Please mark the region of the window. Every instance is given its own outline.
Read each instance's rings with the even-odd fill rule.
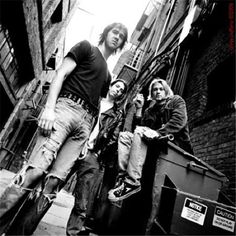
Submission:
[[[14,95],[13,96],[16,94],[20,87],[19,86],[19,78],[18,65],[16,59],[15,54],[9,35],[8,30],[2,27],[0,27],[0,37],[2,41],[0,45],[0,66],[2,74],[2,78],[4,81],[4,83],[8,84],[10,91],[14,91]]]

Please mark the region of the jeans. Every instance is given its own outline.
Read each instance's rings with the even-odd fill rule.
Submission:
[[[29,164],[34,167],[47,171],[54,160],[52,167],[46,176],[53,176],[58,178],[63,181],[64,181],[69,173],[75,162],[78,158],[89,136],[94,120],[91,114],[87,113],[81,106],[77,104],[73,101],[67,98],[59,98],[57,102],[55,111],[56,113],[55,130],[51,133],[50,137],[45,137],[39,134],[36,144],[32,152],[31,156],[29,160]]]
[[[99,164],[97,160],[97,156],[92,152],[88,151],[88,153],[84,159],[80,161],[79,169],[77,171],[77,180],[74,191],[75,201],[74,205],[69,218],[66,231],[67,235],[74,236],[78,234],[83,228],[86,217],[87,208],[90,195],[94,183],[95,183],[99,170]]]
[[[77,160],[89,136],[94,120],[92,116],[77,103],[67,98],[58,98],[55,110],[56,117],[55,126],[55,131],[53,131],[49,137],[45,137],[40,134],[38,134],[37,140],[28,162],[16,176],[12,184],[7,187],[0,199],[0,212],[1,222],[5,214],[10,211],[29,191],[30,193],[40,178],[45,177],[42,186],[42,194],[50,205],[52,199],[56,198],[56,194],[59,190],[59,184],[63,183]],[[7,223],[2,228],[7,228]],[[45,204],[45,209],[47,208]]]
[[[135,130],[133,134],[127,131],[123,132],[120,133],[118,141],[118,156],[119,174],[121,174],[122,175],[125,171],[126,173],[125,181],[131,184],[136,185],[140,185],[140,178],[141,180],[143,166],[145,162],[146,158],[147,151],[147,147],[146,143],[142,140],[142,132]]]

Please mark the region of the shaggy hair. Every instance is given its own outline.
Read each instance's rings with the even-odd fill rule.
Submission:
[[[126,93],[128,88],[128,86],[126,82],[127,81],[125,81],[121,79],[117,79],[113,81],[112,81],[110,85],[110,87],[117,83],[118,82],[122,82],[124,85],[124,90],[120,98],[118,99],[121,100],[122,100]]]
[[[98,44],[99,45],[101,45],[105,40],[107,36],[109,31],[116,27],[124,31],[124,36],[125,36],[123,41],[120,46],[119,49],[122,50],[124,46],[127,41],[128,37],[128,31],[126,26],[125,26],[121,23],[113,23],[111,24],[106,27],[105,28],[100,36],[100,38]],[[116,52],[117,51],[113,52],[116,53]]]
[[[153,99],[153,95],[152,93],[153,87],[156,83],[160,83],[163,87],[165,91],[166,98],[171,97],[174,95],[173,92],[170,87],[165,80],[164,80],[160,78],[155,78],[151,83],[149,86],[149,91],[148,100],[152,100]]]

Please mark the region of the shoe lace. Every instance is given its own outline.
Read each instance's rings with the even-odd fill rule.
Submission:
[[[125,186],[123,182],[120,186],[121,187],[118,187],[116,191],[113,193],[118,196],[123,192]]]

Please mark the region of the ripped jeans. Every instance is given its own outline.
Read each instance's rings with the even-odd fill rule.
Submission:
[[[56,117],[55,126],[55,131],[53,131],[49,137],[44,137],[39,133],[34,147],[28,162],[16,176],[12,183],[4,192],[0,200],[0,218],[13,207],[14,207],[19,200],[27,192],[31,192],[39,178],[46,174],[46,176],[42,193],[47,195],[48,200],[55,198],[56,194],[59,189],[57,185],[61,182],[65,181],[67,177],[79,156],[88,138],[94,122],[94,117],[75,102],[67,98],[58,98],[55,110]],[[53,184],[48,181],[52,179],[57,181],[52,181],[54,185],[51,189],[56,189],[56,191],[51,192],[47,190],[47,185]]]
[[[81,106],[77,104],[73,101],[67,98],[59,98],[55,110],[56,114],[55,129],[56,130],[51,133],[50,137],[45,137],[39,134],[36,144],[31,154],[29,161],[29,165],[33,167],[41,169],[48,172],[47,176],[53,176],[58,178],[63,181],[65,180],[75,162],[78,158],[89,136],[93,123],[94,119],[91,114],[87,113]],[[51,165],[54,160],[54,162],[49,172],[48,169]]]

